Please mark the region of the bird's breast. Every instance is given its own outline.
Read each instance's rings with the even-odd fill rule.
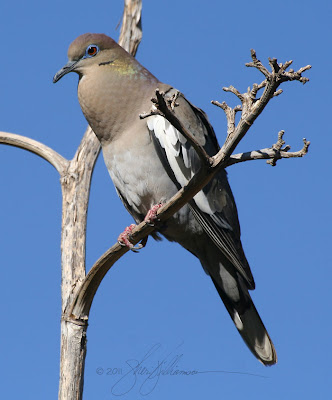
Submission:
[[[78,98],[83,112],[90,125],[101,142],[115,139],[138,120],[140,114],[150,111],[152,104],[150,100],[154,91],[150,88],[157,84],[154,80],[149,80],[145,77],[137,74],[124,75],[110,69],[109,66],[96,66],[97,70],[89,72],[80,79],[78,87]],[[146,104],[146,99],[148,99],[149,104]]]
[[[124,131],[120,137],[107,143],[102,144],[105,163],[115,186],[134,213],[145,215],[152,206],[161,202],[165,202],[177,192],[176,188],[164,169],[155,150],[147,127],[143,121],[128,131]]]

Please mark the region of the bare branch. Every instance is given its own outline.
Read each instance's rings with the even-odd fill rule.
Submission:
[[[254,84],[252,89],[248,88],[247,92],[242,94],[232,86],[222,89],[233,93],[241,100],[242,106],[242,111],[240,121],[234,129],[228,129],[228,133],[227,138],[220,152],[214,157],[217,164],[223,153],[231,154],[235,149],[237,145],[244,136],[250,127],[261,113],[272,98],[281,94],[282,90],[277,90],[280,84],[287,81],[297,80],[305,84],[309,79],[301,76],[303,72],[311,68],[310,64],[300,69],[296,73],[294,70],[286,71],[289,66],[291,65],[292,61],[278,64],[276,59],[268,59],[273,72],[269,72],[267,68],[257,58],[255,50],[251,50],[252,62],[246,64],[246,66],[256,68],[267,78],[259,84]],[[221,107],[225,110],[228,123],[228,126],[234,127],[234,112],[239,109],[239,105],[231,111],[226,107]],[[256,97],[259,90],[264,88],[264,92],[260,98]],[[213,104],[220,105],[215,100]]]
[[[120,259],[123,255],[129,251],[129,247],[125,247],[118,243],[116,243],[106,252],[100,257],[90,270],[81,286],[73,303],[67,314],[71,321],[75,322],[76,321],[83,323],[87,321],[89,314],[91,305],[96,292],[105,275],[118,259]],[[145,239],[145,238],[156,229],[147,222],[143,222],[135,227],[130,238],[131,243],[136,244]]]
[[[226,87],[222,87],[223,91],[228,92],[230,92],[236,95],[239,99],[242,102],[244,98],[243,97],[243,96],[236,88],[231,85],[232,86]]]
[[[27,137],[16,134],[4,132],[0,132],[0,143],[5,144],[24,149],[33,153],[41,157],[47,161],[59,172],[60,176],[65,172],[68,166],[69,161],[63,157],[53,149],[35,140],[31,139]]]
[[[257,92],[261,89],[266,86],[267,82],[265,79],[264,81],[263,81],[259,84],[254,83],[252,88],[251,93],[253,97],[253,99],[256,99]]]
[[[235,117],[237,112],[242,111],[242,107],[239,105],[233,108],[227,105],[228,104],[224,101],[221,103],[217,101],[211,101],[211,103],[223,109],[226,115],[227,121],[227,136],[226,140],[234,135],[235,127]]]
[[[290,148],[289,144],[283,148],[281,147],[286,143],[283,139],[284,131],[280,131],[278,134],[278,141],[272,146],[271,151],[275,153],[274,154],[271,158],[271,159],[267,161],[267,164],[269,164],[272,166],[276,166],[277,160],[281,159],[282,158],[291,158],[302,157],[308,153],[308,149],[310,144],[310,141],[308,141],[304,138],[303,140],[304,144],[301,150],[300,150],[296,152],[289,152]]]
[[[263,74],[267,77],[270,75],[269,71],[264,67],[260,60],[257,59],[256,53],[254,49],[251,49],[251,52],[252,62],[244,64],[248,67],[252,67],[256,68]]]
[[[125,0],[125,6],[124,10],[121,30],[119,40],[119,44],[128,52],[134,56],[136,55],[137,50],[142,38],[141,16],[142,6],[142,0]]]
[[[305,139],[303,139],[304,144],[301,150],[294,152],[289,152],[290,148],[288,145],[283,148],[282,147],[285,143],[282,139],[284,131],[280,131],[278,135],[278,142],[269,148],[231,155],[227,162],[226,161],[225,168],[235,164],[246,161],[266,159],[268,160],[267,163],[273,166],[277,165],[276,164],[277,160],[284,158],[293,158],[302,157],[308,153],[310,142]]]

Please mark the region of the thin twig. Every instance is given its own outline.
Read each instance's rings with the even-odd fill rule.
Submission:
[[[236,114],[237,112],[242,111],[242,107],[239,105],[233,108],[227,105],[228,104],[224,101],[221,103],[217,101],[211,101],[211,103],[223,109],[226,115],[227,121],[227,136],[226,141],[231,139],[233,137],[235,130],[235,120]]]
[[[231,155],[227,162],[226,161],[225,168],[235,164],[248,161],[255,160],[259,160],[266,159],[268,164],[275,166],[277,161],[283,158],[295,158],[302,157],[308,153],[308,149],[311,141],[307,141],[304,137],[303,141],[304,143],[303,148],[298,151],[294,152],[289,152],[290,146],[285,146],[284,148],[278,149],[274,145],[270,148],[266,148],[264,149],[247,152]]]

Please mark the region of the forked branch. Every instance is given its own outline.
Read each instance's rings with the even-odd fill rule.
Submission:
[[[233,152],[238,144],[246,134],[250,127],[261,113],[272,98],[281,94],[282,90],[278,89],[281,83],[288,81],[298,81],[305,83],[309,81],[308,77],[303,77],[302,73],[310,69],[310,64],[296,71],[291,69],[287,71],[292,62],[291,60],[284,63],[278,63],[276,59],[269,59],[269,63],[272,69],[271,73],[258,59],[255,51],[251,49],[251,55],[252,61],[245,66],[257,68],[266,78],[259,84],[255,84],[244,93],[240,93],[237,89],[232,86],[223,88],[224,91],[233,93],[241,101],[241,105],[231,108],[225,102],[221,103],[212,100],[212,104],[216,105],[223,109],[226,115],[228,127],[227,137],[225,142],[219,153],[214,158],[216,163],[218,163],[222,154],[226,151],[228,154]],[[235,123],[235,113],[241,110],[241,118],[237,125]],[[260,97],[257,97],[258,93],[261,89],[265,89]],[[276,158],[274,152],[265,152],[271,155],[272,158]],[[283,158],[284,152],[279,154],[278,158]],[[247,152],[246,154],[246,161],[250,160]],[[224,166],[232,165],[235,162],[227,164],[227,161]],[[307,145],[306,151],[309,149]]]
[[[231,155],[229,159],[226,163],[226,167],[242,162],[249,161],[253,160],[266,159],[268,164],[275,166],[277,161],[283,158],[295,158],[302,157],[308,153],[308,149],[310,144],[311,143],[304,138],[303,140],[304,144],[301,150],[293,152],[289,152],[291,147],[288,145],[282,147],[285,143],[283,139],[284,131],[280,131],[278,134],[278,141],[269,148],[247,152]]]

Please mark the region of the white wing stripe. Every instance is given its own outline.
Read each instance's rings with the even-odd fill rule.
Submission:
[[[179,184],[182,186],[186,185],[191,177],[195,174],[197,168],[194,168],[195,160],[195,154],[185,145],[187,141],[180,132],[173,127],[164,117],[157,115],[148,118],[148,128],[153,131],[160,144],[165,151],[168,162]],[[201,211],[211,215],[216,211],[210,207],[211,205],[205,193],[201,190],[193,199]]]

